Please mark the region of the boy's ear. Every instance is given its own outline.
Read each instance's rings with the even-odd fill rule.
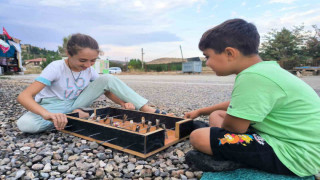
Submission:
[[[228,57],[231,58],[236,58],[238,55],[238,50],[234,48],[230,47],[226,47],[228,48],[225,48],[225,52]]]

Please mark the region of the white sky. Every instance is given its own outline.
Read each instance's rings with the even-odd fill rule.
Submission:
[[[184,58],[203,55],[198,49],[199,39],[206,30],[231,18],[242,18],[256,25],[262,37],[272,29],[280,29],[284,27],[291,29],[292,27],[304,24],[306,30],[311,29],[311,25],[320,25],[320,1],[316,0],[301,1],[296,0],[202,0],[82,0],[0,0],[0,25],[5,27],[10,35],[22,40],[22,44],[29,44],[43,48],[54,50],[61,44],[64,37],[74,33],[82,33],[91,35],[99,42],[101,50],[105,52],[103,58],[118,60],[137,58],[141,59],[141,47],[145,53],[144,60],[148,61],[159,58],[166,57],[181,58],[180,47],[181,44]]]

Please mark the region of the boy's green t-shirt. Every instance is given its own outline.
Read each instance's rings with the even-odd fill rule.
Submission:
[[[249,120],[251,121],[251,125],[257,132],[273,149],[280,160],[286,167],[299,176],[309,176],[319,173],[320,169],[320,99],[316,92],[308,85],[303,81],[282,68],[274,61],[263,61],[252,66],[244,70],[237,75],[229,107],[227,113],[233,116]]]

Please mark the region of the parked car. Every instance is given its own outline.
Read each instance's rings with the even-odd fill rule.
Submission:
[[[120,74],[122,71],[120,67],[110,67],[109,70],[109,74]]]

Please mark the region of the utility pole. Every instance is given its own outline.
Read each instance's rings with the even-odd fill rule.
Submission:
[[[143,48],[141,49],[142,57],[142,70],[144,68],[143,57],[145,53],[143,52]]]
[[[183,57],[182,48],[180,44],[180,48],[182,59],[182,63],[183,61]]]
[[[126,69],[126,73],[128,70],[128,57],[125,57]]]

